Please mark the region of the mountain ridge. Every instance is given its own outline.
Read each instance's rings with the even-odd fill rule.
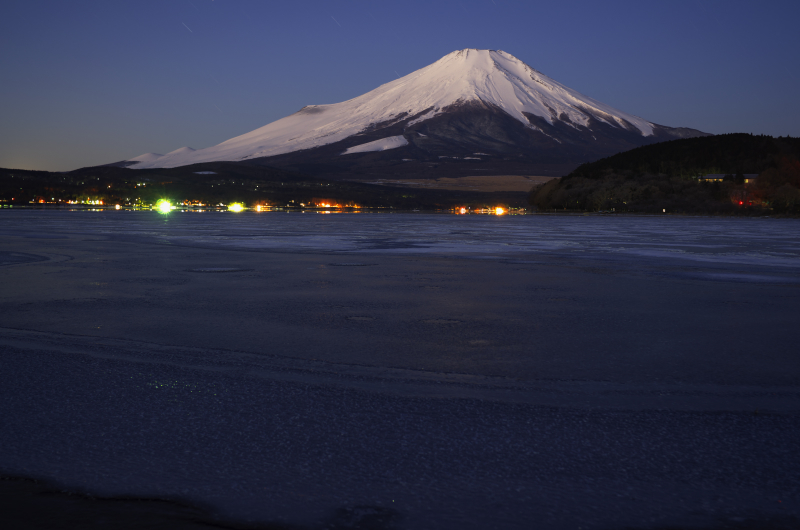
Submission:
[[[665,127],[613,108],[565,86],[537,71],[512,55],[502,51],[466,49],[452,52],[434,63],[350,100],[326,105],[309,105],[286,117],[216,145],[203,149],[180,148],[160,157],[145,155],[119,163],[135,169],[176,167],[189,164],[224,160],[291,167],[310,162],[327,166],[332,174],[348,172],[367,178],[385,163],[370,168],[371,160],[396,165],[411,161],[434,162],[444,157],[463,159],[476,151],[484,154],[470,159],[489,160],[491,167],[509,166],[498,162],[511,156],[525,159],[527,164],[570,166],[649,143],[666,139],[707,135],[693,129]],[[378,140],[393,138],[391,149]],[[394,167],[393,172],[404,173],[404,168]],[[383,152],[377,160],[373,152]]]

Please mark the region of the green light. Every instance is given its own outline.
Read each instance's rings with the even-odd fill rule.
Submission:
[[[165,214],[170,212],[172,208],[172,206],[170,202],[166,200],[162,200],[158,202],[156,206],[159,212]]]

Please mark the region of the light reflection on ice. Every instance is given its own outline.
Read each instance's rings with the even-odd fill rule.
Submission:
[[[616,259],[654,258],[695,262],[741,264],[800,268],[800,219],[742,219],[699,217],[616,216],[458,216],[442,214],[399,214],[379,213],[326,216],[274,213],[227,215],[177,215],[166,218],[150,212],[114,212],[94,213],[39,211],[14,211],[1,217],[0,234],[27,237],[38,234],[51,234],[104,236],[119,239],[148,239],[178,245],[193,245],[272,251],[303,251],[379,253],[430,253],[474,256],[495,255],[510,259],[521,253],[551,253],[576,255],[605,254]]]

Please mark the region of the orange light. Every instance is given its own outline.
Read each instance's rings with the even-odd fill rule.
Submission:
[[[256,207],[256,211],[260,212],[262,211],[262,207],[261,205],[257,205]]]
[[[461,209],[460,207],[459,213],[461,214],[465,214],[466,212],[466,208],[462,207]]]
[[[496,215],[503,215],[505,212],[505,210],[501,207],[496,207],[495,210]]]

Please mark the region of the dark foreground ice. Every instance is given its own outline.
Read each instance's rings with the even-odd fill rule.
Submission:
[[[544,529],[679,528],[797,528],[800,519],[800,220],[654,217],[548,216],[495,217],[395,214],[352,215],[113,212],[0,211],[0,223],[0,474],[41,479],[56,488],[99,496],[179,500],[201,508],[208,523],[273,528],[540,528]],[[1,485],[15,499],[34,498],[29,482],[6,481]],[[162,513],[146,503],[132,510],[148,523]]]

